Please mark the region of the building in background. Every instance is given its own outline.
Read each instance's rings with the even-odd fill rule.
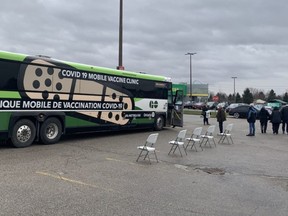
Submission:
[[[192,93],[191,95],[189,85],[190,84],[186,83],[173,84],[173,92],[176,91],[178,89],[182,89],[184,93],[185,96],[186,94],[185,101],[189,101],[192,95],[192,101],[201,102],[206,102],[208,101],[209,93],[209,86],[208,84],[204,84],[198,81],[194,81],[192,84]],[[175,90],[174,89],[175,87]]]
[[[177,90],[181,90],[183,91],[183,95],[187,96],[185,95],[187,95],[187,90],[188,88],[186,83],[180,83],[178,84],[172,84],[172,88],[173,96],[174,96]]]

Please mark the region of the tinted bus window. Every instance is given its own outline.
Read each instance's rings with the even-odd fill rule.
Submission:
[[[20,65],[20,64],[9,61],[2,61],[4,60],[0,61],[0,72],[1,76],[0,83],[0,90],[17,90],[17,77]]]

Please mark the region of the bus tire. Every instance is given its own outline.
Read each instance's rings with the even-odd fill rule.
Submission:
[[[33,143],[36,136],[36,128],[34,124],[31,120],[27,119],[22,119],[18,121],[17,121],[13,127],[12,133],[11,140],[13,146],[19,148],[27,147],[31,145]]]
[[[164,125],[164,120],[163,116],[160,115],[156,117],[155,125],[154,126],[154,130],[159,131],[163,129]]]
[[[46,119],[41,126],[40,131],[40,137],[43,144],[53,144],[57,143],[60,139],[62,134],[62,125],[60,121],[56,118],[55,117],[51,117],[51,118]]]

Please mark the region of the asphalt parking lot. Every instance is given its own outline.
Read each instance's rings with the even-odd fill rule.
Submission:
[[[234,127],[232,132],[234,144],[220,144],[205,147],[203,151],[187,150],[188,155],[181,156],[177,150],[174,154],[168,155],[170,148],[168,142],[176,137],[181,128],[168,128],[160,132],[156,146],[159,164],[154,159],[150,165],[148,161],[135,162],[139,153],[136,147],[143,144],[149,134],[154,131],[141,131],[77,135],[64,138],[56,145],[34,145],[28,148],[17,149],[4,145],[0,145],[0,175],[1,179],[0,188],[0,215],[50,215],[134,215],[157,215],[228,216],[245,216],[249,215],[268,216],[287,216],[288,208],[288,135],[280,134],[273,136],[270,123],[268,134],[261,134],[259,128],[259,122],[255,123],[257,132],[255,137],[246,137],[248,125],[245,119],[227,118],[224,127],[229,123],[234,123]],[[185,123],[184,128],[188,130],[187,137],[191,134],[194,128],[202,126],[204,131],[209,127],[203,125],[200,116],[184,115]],[[216,119],[210,119],[210,124],[216,125],[215,139],[217,143],[219,138],[216,134],[218,130]]]

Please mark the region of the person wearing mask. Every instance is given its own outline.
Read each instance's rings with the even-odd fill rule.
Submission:
[[[266,133],[267,129],[267,125],[269,118],[270,120],[270,115],[267,109],[265,109],[264,105],[259,112],[258,116],[259,116],[260,123],[261,133]]]
[[[219,124],[219,129],[220,133],[223,133],[223,122],[226,121],[226,114],[221,105],[218,109],[216,116],[217,120]]]
[[[281,115],[279,111],[279,108],[278,107],[274,107],[274,108],[271,115],[271,119],[273,134],[278,134],[279,128],[281,121]]]
[[[255,136],[255,124],[257,115],[257,111],[254,109],[252,105],[251,105],[248,110],[247,119],[248,124],[249,122],[249,134],[245,135],[248,136]]]

